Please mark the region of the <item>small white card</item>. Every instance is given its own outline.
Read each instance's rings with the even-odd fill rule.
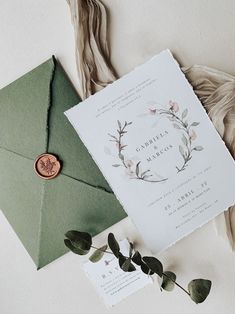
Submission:
[[[118,264],[118,259],[114,256],[110,254],[105,253],[102,259],[98,263],[86,262],[83,266],[85,271],[87,275],[94,285],[99,294],[103,300],[107,307],[113,306],[130,295],[139,290],[148,284],[153,282],[152,279],[141,271],[139,266],[135,265],[137,271],[129,272],[125,272],[121,270]],[[120,250],[125,256],[129,256],[129,244],[126,239],[119,242]]]
[[[91,154],[126,211],[133,220],[146,243],[154,252],[158,252],[166,248],[219,214],[235,203],[235,163],[221,138],[215,129],[205,110],[170,52],[166,50],[88,99],[66,112],[67,116]]]

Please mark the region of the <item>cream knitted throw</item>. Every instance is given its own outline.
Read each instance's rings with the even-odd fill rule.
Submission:
[[[105,8],[100,0],[67,0],[71,11],[71,16],[75,34],[76,56],[77,67],[80,84],[80,96],[84,99],[112,82],[117,78],[110,62],[107,41],[107,16]],[[207,67],[196,65],[183,70],[186,76],[192,85],[196,94],[200,99],[218,132],[224,140],[234,158],[235,156],[235,77],[227,74]],[[214,220],[217,228],[218,233],[228,240],[233,250],[235,246],[235,206],[233,206]]]

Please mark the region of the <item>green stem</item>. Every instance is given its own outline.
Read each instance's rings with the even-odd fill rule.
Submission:
[[[173,283],[177,286],[187,294],[190,296],[190,293],[179,284],[173,279],[165,273],[163,271],[163,275],[173,282],[175,282]]]
[[[91,244],[91,248],[98,250],[102,252],[114,255],[112,252],[105,250],[100,249],[102,248],[98,248],[92,245]]]

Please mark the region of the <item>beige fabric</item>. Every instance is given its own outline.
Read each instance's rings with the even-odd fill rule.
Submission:
[[[116,78],[115,74],[109,61],[109,51],[107,43],[107,19],[106,10],[103,4],[98,0],[67,0],[70,7],[72,23],[73,23],[75,36],[75,45],[77,69],[80,83],[80,96],[84,99],[96,91],[101,89],[111,82],[113,82]]]
[[[116,79],[114,71],[110,64],[107,42],[107,16],[106,11],[100,0],[67,0],[70,7],[75,36],[77,66],[80,83],[81,95],[83,99],[94,93]],[[234,158],[235,156],[235,77],[207,67],[199,66],[194,66],[183,70],[186,76],[191,83],[198,97],[199,97],[217,130],[224,140]],[[234,250],[235,244],[235,206],[233,206],[214,220],[219,234],[229,241],[230,245]]]
[[[224,140],[233,157],[235,158],[235,77],[207,67],[199,66],[195,66],[183,70],[193,87],[195,92],[200,99],[213,123],[218,132]],[[235,205],[231,207],[221,215],[216,218],[215,221],[218,233],[229,240],[229,243],[234,251],[235,245]]]

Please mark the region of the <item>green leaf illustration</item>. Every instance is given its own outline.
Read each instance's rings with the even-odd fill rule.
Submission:
[[[197,146],[193,148],[193,150],[198,151],[202,151],[203,149],[203,147],[201,146]]]
[[[212,284],[210,280],[200,279],[193,279],[188,285],[188,290],[190,294],[191,299],[196,303],[202,303],[206,299],[210,292],[211,287],[211,283]]]
[[[197,126],[201,123],[199,122],[194,122],[190,125],[193,126]]]
[[[113,233],[109,233],[108,238],[108,244],[110,248],[114,255],[118,258],[119,256],[120,248],[118,243]]]
[[[117,137],[109,133],[108,134],[109,136],[117,141],[118,140]]]
[[[182,113],[182,119],[183,119],[187,116],[188,112],[188,111],[187,107]]]
[[[182,141],[185,146],[187,146],[188,142],[188,141],[185,135],[183,133],[182,137]]]
[[[165,271],[167,272],[164,272],[163,276],[163,280],[161,286],[161,288],[167,291],[172,291],[174,289],[175,285],[174,281],[176,280],[176,276],[173,272],[169,271]]]
[[[121,129],[121,124],[119,120],[117,120],[118,125],[119,129],[120,131]]]
[[[124,161],[124,155],[120,153],[119,154],[119,158],[123,161]]]
[[[151,171],[149,170],[147,170],[143,172],[142,171],[141,176],[143,176],[149,172]]]
[[[94,263],[95,263],[101,260],[108,246],[106,245],[105,245],[100,248],[94,251],[92,255],[89,258],[90,261]]]
[[[180,144],[179,147],[179,151],[183,158],[185,159],[185,153],[184,149]]]
[[[143,260],[150,269],[151,270],[155,273],[161,277],[162,277],[163,272],[163,268],[162,264],[157,258],[153,257],[150,257],[147,256],[143,257]]]
[[[136,166],[136,175],[138,178],[139,174],[139,167],[141,162],[139,161]]]
[[[118,164],[114,164],[111,166],[116,167],[120,167],[122,165]]]

